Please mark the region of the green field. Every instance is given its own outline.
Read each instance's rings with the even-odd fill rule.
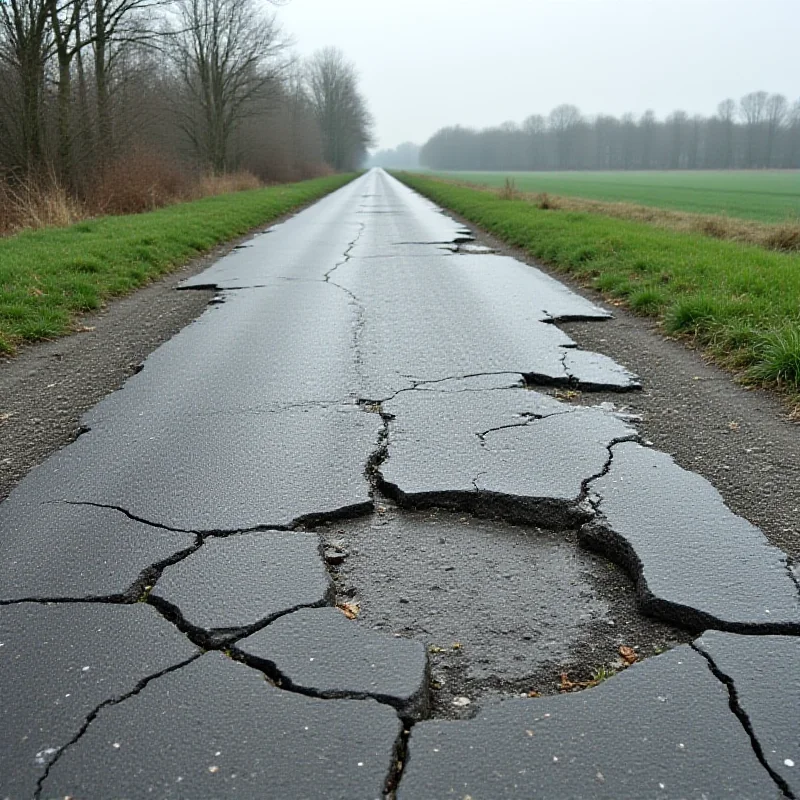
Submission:
[[[336,175],[314,180],[205,198],[197,201],[177,204],[143,214],[100,218],[59,229],[52,228],[24,232],[0,241],[0,353],[12,353],[19,342],[40,340],[68,333],[77,314],[99,308],[106,299],[125,294],[219,244],[241,235],[298,207],[321,197],[351,180],[354,175]]]
[[[513,178],[518,191],[578,197],[604,201],[617,201],[704,214],[719,214],[765,222],[799,221],[800,217],[800,171],[672,171],[616,172],[434,172],[430,174],[450,179],[497,187],[503,186],[507,178]]]
[[[719,361],[755,383],[781,385],[796,395],[800,390],[800,254],[771,252],[761,247],[714,239],[703,235],[678,232],[643,223],[592,213],[545,209],[525,200],[504,198],[491,192],[439,180],[417,173],[395,173],[401,180],[442,206],[456,212],[505,241],[558,270],[568,272],[607,295],[621,300],[636,312],[659,318],[668,333],[691,335]]]

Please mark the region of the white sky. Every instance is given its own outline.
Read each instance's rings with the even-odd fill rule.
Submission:
[[[300,56],[329,45],[340,47],[359,70],[362,90],[376,121],[376,134],[382,149],[409,139],[421,144],[441,126],[458,123],[478,127],[521,120],[532,113],[547,114],[556,104],[575,103],[585,114],[640,112],[652,107],[659,117],[679,108],[692,113],[712,113],[720,100],[760,89],[783,93],[792,101],[800,98],[800,0],[488,0],[291,0],[277,11],[286,33],[291,33]]]

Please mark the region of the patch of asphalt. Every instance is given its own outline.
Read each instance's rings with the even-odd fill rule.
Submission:
[[[422,642],[428,650],[431,667],[431,715],[435,718],[456,719],[474,716],[477,710],[500,699],[529,693],[552,694],[562,691],[562,672],[576,685],[592,679],[599,671],[606,675],[625,666],[619,647],[630,647],[642,659],[691,640],[691,633],[643,616],[637,609],[634,586],[623,571],[605,559],[579,548],[575,531],[551,531],[435,509],[415,512],[402,511],[383,499],[378,499],[375,516],[346,523],[335,523],[320,527],[339,604],[358,604],[357,624],[383,633]]]
[[[574,403],[590,406],[608,402],[642,418],[634,424],[644,440],[672,456],[681,467],[702,475],[718,489],[729,508],[762,529],[770,542],[787,552],[796,562],[800,555],[800,424],[791,421],[784,401],[771,391],[742,387],[731,374],[710,363],[689,344],[666,336],[654,320],[639,317],[623,308],[609,306],[600,293],[584,285],[574,277],[555,270],[531,258],[524,250],[509,246],[448,209],[447,214],[473,228],[476,242],[539,268],[598,305],[613,310],[613,318],[602,321],[559,322],[559,328],[575,340],[579,348],[603,353],[638,375],[643,387],[639,392],[626,394],[593,392],[565,398],[563,390],[538,388]]]
[[[780,400],[766,391],[744,389],[728,374],[703,360],[699,353],[674,340],[665,339],[655,324],[618,309],[614,319],[594,327],[585,323],[572,323],[562,326],[582,347],[599,349],[637,372],[645,388],[639,393],[626,395],[621,403],[619,395],[581,395],[572,401],[587,405],[608,402],[627,406],[627,411],[642,417],[636,424],[641,436],[656,448],[672,455],[679,465],[708,479],[716,487],[731,510],[761,528],[769,540],[796,559],[800,557],[800,426],[790,421]]]
[[[80,419],[84,412],[122,385],[151,353],[203,313],[215,293],[210,290],[176,291],[176,286],[186,279],[207,269],[217,260],[263,229],[262,225],[245,235],[220,246],[128,296],[111,301],[101,311],[81,316],[77,326],[88,329],[50,341],[22,346],[13,358],[0,357],[0,502],[4,499],[28,471],[81,434]],[[297,210],[288,215],[270,222],[271,226],[295,214]]]

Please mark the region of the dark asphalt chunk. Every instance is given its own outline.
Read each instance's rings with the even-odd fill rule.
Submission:
[[[564,358],[564,366],[571,385],[589,387],[593,390],[618,391],[628,391],[641,388],[641,384],[636,376],[609,357],[603,354],[575,349],[566,350]]]
[[[470,715],[490,697],[556,692],[564,671],[575,681],[590,680],[596,671],[618,669],[621,665],[619,646],[633,647],[640,659],[690,639],[686,633],[644,617],[636,607],[633,586],[621,570],[604,559],[579,548],[574,532],[553,532],[441,511],[407,512],[383,505],[374,517],[327,528],[323,534],[331,548],[336,544],[347,556],[333,569],[339,597],[359,604],[360,612],[354,624],[387,636],[406,636],[424,644],[429,651],[433,679],[432,712],[437,718]],[[453,704],[456,698],[469,698],[470,706]],[[280,620],[288,631],[293,615]]]
[[[3,736],[0,751],[0,796],[6,798],[33,797],[39,780],[60,749],[69,744],[81,731],[90,716],[101,704],[118,699],[136,690],[140,682],[186,661],[199,653],[186,638],[152,609],[140,604],[121,606],[85,603],[62,605],[21,604],[0,609],[0,730]]]
[[[370,697],[395,706],[403,717],[418,718],[426,714],[429,701],[428,665],[425,646],[421,643],[370,631],[350,620],[338,609],[303,609],[283,617],[260,631],[238,642],[234,648],[255,666],[267,664],[270,672],[278,670],[282,683],[303,692],[326,698],[345,697],[357,698]]]
[[[314,798],[327,799],[380,798],[392,765],[400,723],[394,710],[371,700],[319,700],[279,690],[268,683],[261,674],[218,653],[209,653],[187,666],[148,684],[140,693],[120,704],[102,709],[81,739],[65,751],[44,782],[42,797],[99,797],[220,798]]]
[[[270,414],[213,414],[206,416],[126,415],[99,424],[30,474],[12,495],[15,511],[38,502],[66,501],[92,503],[123,508],[135,517],[177,529],[193,531],[233,531],[258,527],[284,527],[302,518],[359,513],[371,508],[368,483],[363,478],[364,465],[376,444],[381,419],[352,405],[332,408],[296,408]],[[14,513],[5,520],[23,535],[34,535],[40,522],[24,513]],[[56,527],[47,533],[53,538],[61,535]]]
[[[598,519],[587,524],[580,533],[582,542],[603,552],[626,566],[638,583],[640,600],[645,610],[677,624],[698,628],[712,627],[741,632],[800,633],[800,596],[789,572],[785,554],[770,544],[759,529],[727,509],[717,491],[704,478],[679,468],[669,456],[630,442],[615,445],[609,472],[591,483],[589,490],[597,495]]]
[[[614,441],[634,435],[634,430],[612,415],[598,410],[576,409],[539,393],[522,389],[478,391],[406,391],[383,405],[384,414],[389,414],[387,459],[380,468],[383,489],[403,505],[415,507],[438,505],[498,514],[511,519],[552,527],[569,527],[588,519],[589,509],[579,506],[584,482],[603,470],[609,458],[608,446]]]
[[[687,645],[638,665],[581,694],[534,699],[509,700],[486,708],[472,721],[418,723],[411,732],[408,761],[399,789],[398,798],[485,798],[514,797],[573,798],[621,800],[647,798],[693,799],[731,797],[759,800],[783,796],[753,752],[748,735],[729,708],[726,687],[713,676],[705,659]]]
[[[180,622],[213,644],[218,644],[281,615],[303,606],[320,606],[332,601],[332,586],[321,556],[318,535],[311,533],[266,531],[207,540],[198,551],[177,564],[166,568],[149,596],[159,605],[165,604],[180,615]]]
[[[712,631],[705,634],[694,644],[710,661],[716,674],[732,688],[732,698],[742,714],[769,767],[783,780],[793,797],[800,797],[800,638],[779,636],[743,636]]]
[[[131,519],[118,510],[56,503],[24,503],[19,493],[0,506],[0,601],[55,599],[121,598],[129,592],[145,570],[188,551],[195,545],[195,537],[144,524]]]

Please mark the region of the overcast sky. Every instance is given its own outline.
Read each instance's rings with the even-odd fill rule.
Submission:
[[[359,70],[362,90],[376,121],[376,133],[381,149],[408,140],[422,143],[441,126],[458,123],[478,127],[520,120],[533,113],[545,114],[559,103],[574,103],[586,114],[640,112],[652,107],[660,117],[680,107],[690,113],[712,113],[720,100],[760,89],[783,93],[792,101],[800,97],[800,0],[462,0],[291,0],[277,11],[286,32],[292,35],[301,56],[328,45],[340,47]]]

